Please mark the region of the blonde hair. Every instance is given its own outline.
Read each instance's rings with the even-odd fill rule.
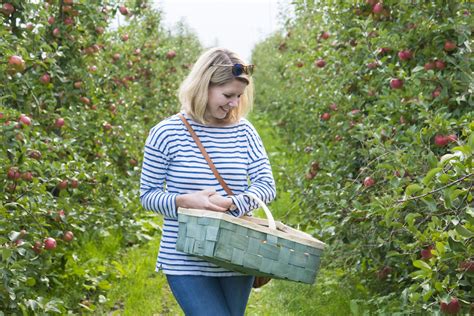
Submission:
[[[244,73],[238,76],[232,75],[232,67],[214,66],[219,64],[232,65],[238,63],[246,65],[242,58],[235,53],[225,48],[216,47],[206,51],[201,55],[193,66],[189,74],[181,84],[179,90],[178,96],[181,104],[181,109],[185,111],[193,120],[203,124],[208,124],[204,116],[206,111],[208,100],[208,90],[210,86],[220,86],[236,80],[244,82],[247,86],[240,98],[239,105],[231,110],[224,123],[232,124],[237,122],[251,110],[253,103],[253,81],[251,77]]]

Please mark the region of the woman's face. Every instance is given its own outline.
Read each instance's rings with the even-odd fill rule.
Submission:
[[[211,86],[208,90],[208,103],[206,109],[205,116],[204,114],[205,119],[213,125],[221,125],[226,123],[226,118],[231,110],[239,105],[240,97],[244,92],[247,85],[243,82],[235,79],[234,80],[226,84],[218,86]]]

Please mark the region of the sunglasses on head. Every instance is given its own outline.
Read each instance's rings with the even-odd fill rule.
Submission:
[[[247,74],[248,75],[252,75],[253,71],[253,70],[255,66],[251,64],[249,65],[245,65],[238,63],[237,63],[233,65],[223,64],[216,64],[213,66],[221,66],[232,67],[232,74],[235,76],[239,76],[243,73]]]

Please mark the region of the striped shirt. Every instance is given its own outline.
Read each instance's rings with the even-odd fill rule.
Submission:
[[[242,274],[224,269],[202,259],[175,250],[178,229],[176,196],[210,188],[214,189],[223,196],[228,196],[213,174],[206,161],[183,123],[178,116],[174,115],[157,124],[150,131],[145,144],[140,186],[140,201],[144,208],[164,215],[163,230],[156,267],[157,272],[161,270],[166,274],[181,275],[231,276]],[[258,204],[241,193],[252,192],[267,204],[276,196],[274,180],[268,158],[258,133],[249,121],[243,118],[238,123],[224,127],[207,126],[196,122],[183,112],[185,116],[199,138],[222,177],[235,195],[231,197],[237,209],[227,213],[239,217],[257,208]]]

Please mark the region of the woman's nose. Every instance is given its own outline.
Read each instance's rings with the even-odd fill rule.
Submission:
[[[228,104],[229,106],[234,107],[238,106],[239,102],[239,100],[236,96],[236,98],[234,98],[231,100],[230,101]]]

